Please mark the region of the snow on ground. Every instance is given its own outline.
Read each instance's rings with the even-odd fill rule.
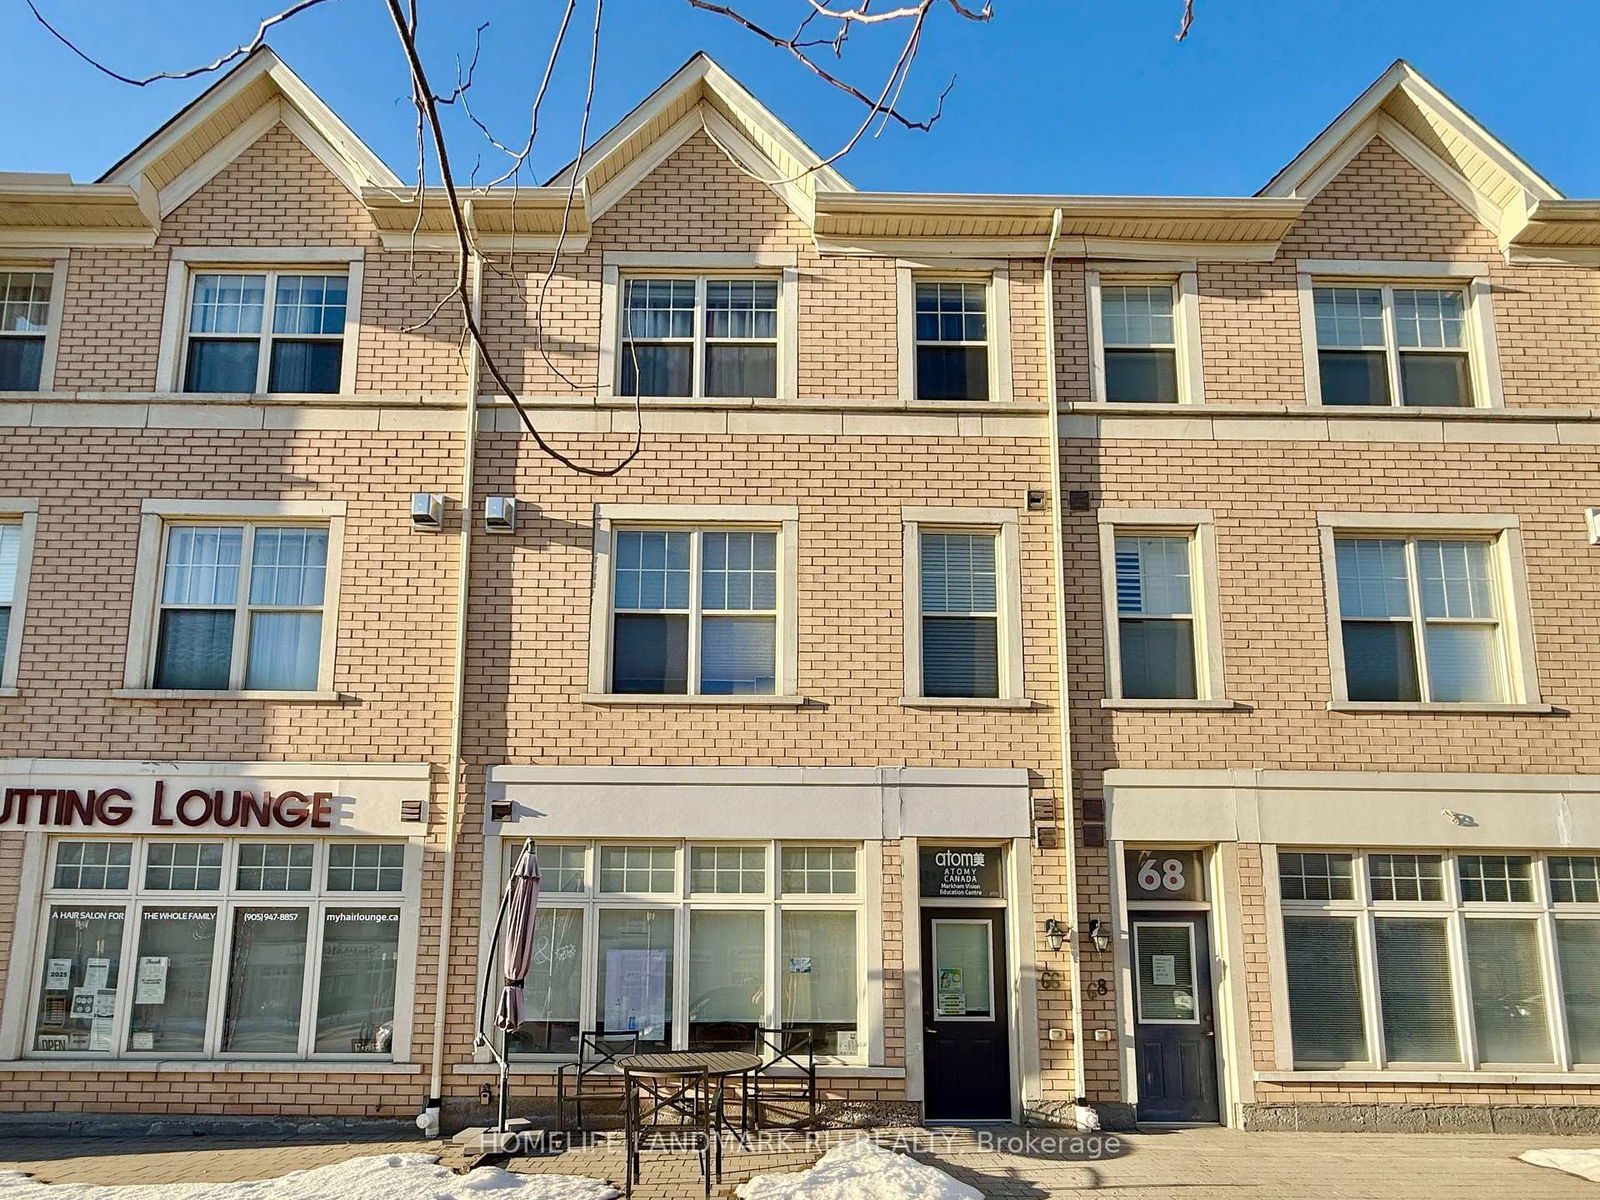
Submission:
[[[793,1174],[756,1176],[739,1188],[737,1194],[745,1200],[982,1200],[980,1192],[933,1167],[918,1162],[907,1155],[886,1150],[863,1138],[828,1151],[810,1170]]]
[[[556,1175],[523,1176],[497,1168],[478,1168],[463,1176],[437,1164],[436,1156],[421,1154],[397,1154],[359,1157],[262,1181],[108,1186],[73,1183],[45,1184],[19,1172],[0,1172],[0,1200],[346,1200],[351,1197],[371,1197],[386,1200],[614,1200],[620,1193],[602,1181],[578,1176]]]
[[[1520,1160],[1536,1166],[1548,1167],[1570,1173],[1591,1181],[1600,1182],[1600,1149],[1551,1149],[1547,1150],[1532,1150],[1519,1155]]]

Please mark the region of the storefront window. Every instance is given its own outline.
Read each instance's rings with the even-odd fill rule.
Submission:
[[[1473,1070],[1513,1067],[1550,1071],[1600,1061],[1600,889],[1593,888],[1595,858],[1584,856],[1279,849],[1278,857],[1292,1042],[1296,1065],[1403,1069],[1415,1065]]]
[[[401,968],[403,913],[399,898],[361,902],[324,897],[336,882],[352,893],[401,891],[406,847],[401,843],[277,842],[167,838],[92,842],[67,838],[52,843],[43,921],[45,933],[30,1052],[219,1057],[392,1055],[396,988],[408,973]],[[87,889],[98,893],[92,904],[75,898]]]
[[[754,1049],[761,1030],[785,1026],[812,1031],[817,1055],[859,1060],[863,1049],[860,846],[802,844],[650,844],[536,843],[542,883],[535,929],[534,960],[524,983],[525,1023],[505,1040],[510,1054],[563,1057],[575,1055],[580,1032],[640,1031],[643,1044],[655,1049]],[[525,842],[508,838],[501,841],[502,877],[509,877]]]
[[[394,999],[397,980],[400,916],[396,910],[339,907],[324,909],[315,1048],[318,1053],[389,1054],[392,1048]]]
[[[598,917],[598,949],[597,1029],[608,1032],[639,1032],[642,1045],[660,1050],[671,1046],[670,1000],[672,991],[674,913],[670,910],[601,909]]]
[[[126,913],[116,906],[50,905],[46,917],[44,973],[39,993],[34,1045],[36,1050],[110,1052],[115,1049],[116,1007]]]
[[[268,909],[238,909],[234,915],[232,950],[228,970],[227,1001],[221,1049],[226,1053],[291,1053],[298,1047],[306,946],[310,926],[308,910],[302,908]]]
[[[690,912],[689,1047],[710,1050],[748,1050],[754,1046],[765,1008],[766,948],[765,914],[757,910],[698,910]]]
[[[506,1039],[509,1053],[534,1054],[575,1054],[579,1036],[585,917],[584,910],[561,907],[541,907],[536,919],[534,959],[524,984],[524,1024]],[[541,851],[541,871],[547,873],[551,870],[544,866]]]
[[[160,908],[147,908],[139,914],[139,952],[133,979],[132,1015],[128,1018],[128,1049],[134,1051],[159,1051],[166,1054],[199,1054],[206,1049],[206,1028],[211,990],[211,966],[217,943],[217,910],[211,907]]]
[[[857,1053],[859,1004],[857,992],[856,913],[791,910],[783,913],[781,955],[782,994],[781,999],[782,1027],[807,1030],[812,1034],[814,1051],[819,1054],[853,1055]]]

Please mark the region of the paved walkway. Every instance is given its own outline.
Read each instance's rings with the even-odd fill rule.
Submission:
[[[1031,1200],[1104,1192],[1109,1200],[1326,1200],[1467,1200],[1600,1198],[1600,1185],[1515,1161],[1516,1155],[1530,1147],[1582,1146],[1586,1139],[1463,1135],[1253,1134],[1215,1128],[1113,1135],[1098,1151],[1069,1133],[999,1127],[977,1130],[915,1130],[877,1135],[884,1144],[900,1144],[992,1197]],[[378,1141],[260,1142],[207,1137],[172,1140],[86,1139],[71,1143],[40,1140],[0,1141],[0,1170],[23,1170],[51,1182],[144,1183],[262,1179],[359,1155],[400,1151],[443,1153],[449,1163],[460,1159],[439,1143]],[[727,1197],[751,1174],[804,1169],[825,1146],[788,1146],[729,1150],[719,1197]],[[702,1192],[690,1156],[648,1155],[636,1200],[691,1200]],[[621,1183],[622,1155],[614,1146],[574,1150],[549,1158],[518,1157],[507,1163],[513,1170],[591,1175]]]

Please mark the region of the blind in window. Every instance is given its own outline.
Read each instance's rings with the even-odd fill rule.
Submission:
[[[1356,945],[1356,922],[1347,918],[1288,918],[1284,922],[1290,1009],[1295,1060],[1302,1062],[1346,1063],[1364,1061],[1369,1058],[1361,1008],[1361,994]]]

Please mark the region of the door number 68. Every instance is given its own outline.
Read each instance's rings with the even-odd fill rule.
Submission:
[[[1147,891],[1165,890],[1174,892],[1183,891],[1186,885],[1183,861],[1174,858],[1170,858],[1159,862],[1154,859],[1148,860],[1141,865],[1138,875],[1138,882],[1141,889]]]

